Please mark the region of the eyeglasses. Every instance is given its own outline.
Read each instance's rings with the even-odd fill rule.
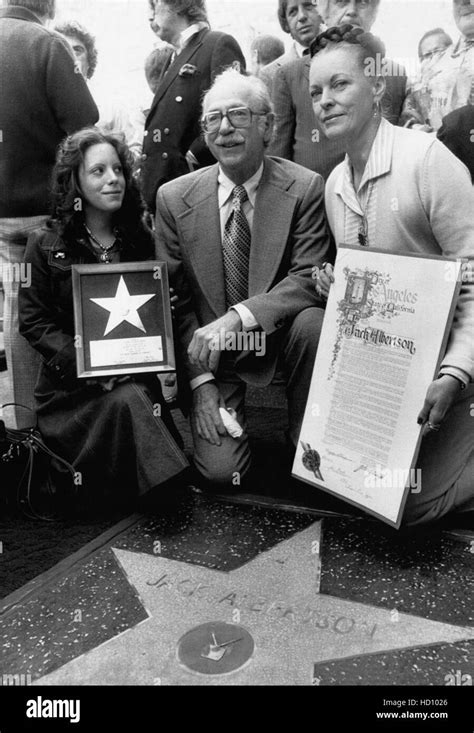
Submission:
[[[374,0],[356,0],[356,4],[361,7],[368,7],[373,5],[374,4]],[[338,6],[343,7],[349,4],[350,0],[334,0],[334,4]]]
[[[215,111],[205,114],[201,121],[202,128],[207,133],[217,132],[220,128],[222,120],[225,116],[234,128],[239,129],[248,128],[251,124],[253,116],[265,116],[266,113],[258,113],[254,112],[247,107],[243,106],[229,109],[225,112],[219,111]]]
[[[433,58],[433,57],[441,54],[445,51],[447,47],[443,47],[441,48],[432,50],[421,55],[420,54],[420,59],[421,61],[426,60]]]

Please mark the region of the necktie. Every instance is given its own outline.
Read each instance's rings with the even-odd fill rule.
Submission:
[[[176,57],[176,51],[170,51],[170,52],[166,60],[161,73],[160,78],[159,80],[162,81],[168,72],[174,61]]]
[[[224,266],[226,299],[228,308],[248,298],[248,277],[251,234],[249,224],[242,208],[243,203],[248,199],[247,192],[243,186],[236,186],[233,190],[233,210],[226,223],[224,231],[223,244],[223,258]]]

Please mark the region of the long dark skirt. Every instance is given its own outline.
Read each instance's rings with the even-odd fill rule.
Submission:
[[[73,464],[79,474],[78,481],[86,493],[98,490],[124,496],[142,495],[180,473],[187,467],[188,463],[181,448],[182,442],[162,395],[158,377],[138,377],[117,386],[110,392],[104,392],[100,385],[85,385],[78,379],[70,390],[61,390],[49,378],[48,374],[42,369],[35,394],[39,427],[44,440],[51,449]]]

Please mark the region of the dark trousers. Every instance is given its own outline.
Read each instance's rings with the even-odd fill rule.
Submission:
[[[237,414],[237,420],[244,430],[243,437],[236,439],[226,436],[221,438],[221,446],[216,446],[199,437],[193,425],[192,429],[194,445],[194,463],[201,475],[210,483],[223,487],[240,486],[251,466],[251,457],[245,415],[245,406],[246,384],[235,372],[227,368],[218,370],[216,377],[218,388],[228,408],[233,408]],[[320,308],[307,308],[298,315],[289,328],[282,344],[281,361],[284,371],[289,414],[289,434],[291,442],[296,446],[305,410],[324,313]]]

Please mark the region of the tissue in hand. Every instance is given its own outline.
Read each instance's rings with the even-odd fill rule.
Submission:
[[[236,419],[236,415],[235,411],[231,409],[227,410],[221,407],[219,410],[221,417],[223,423],[229,435],[234,438],[238,438],[242,436],[243,432],[242,428]]]

